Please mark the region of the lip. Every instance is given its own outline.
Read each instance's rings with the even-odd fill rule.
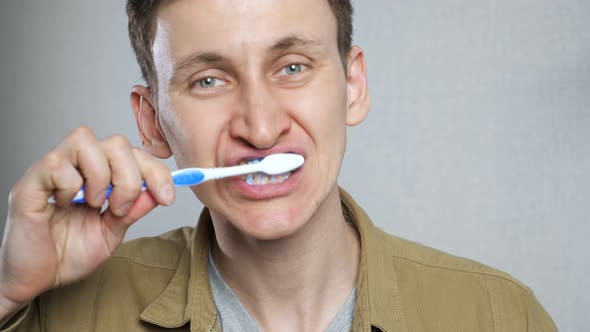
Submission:
[[[302,172],[303,165],[291,174],[287,180],[282,183],[259,185],[249,185],[240,177],[236,177],[228,179],[231,189],[236,191],[241,195],[249,199],[258,200],[269,199],[284,196],[293,191],[300,179]]]

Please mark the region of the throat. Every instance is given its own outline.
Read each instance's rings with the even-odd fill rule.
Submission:
[[[307,234],[307,241],[299,242],[300,246],[295,247],[288,241],[279,240],[254,242],[239,249],[231,245],[226,247],[227,243],[219,243],[217,237],[212,241],[211,256],[212,262],[217,268],[220,277],[259,327],[272,327],[274,323],[292,322],[295,331],[304,327],[297,324],[305,322],[322,322],[326,328],[353,292],[357,284],[360,255],[360,242],[355,229],[341,219],[337,224],[330,225],[331,231],[312,234]],[[275,322],[276,317],[280,317],[281,322]]]

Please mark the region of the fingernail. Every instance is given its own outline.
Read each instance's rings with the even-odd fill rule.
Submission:
[[[132,204],[132,202],[130,202],[122,205],[118,210],[118,215],[122,217],[122,216],[126,216],[129,212],[131,208]]]
[[[174,197],[174,189],[170,184],[166,184],[160,189],[160,193],[165,205],[169,205],[173,203]]]
[[[103,190],[105,191],[101,191],[97,196],[95,200],[95,205],[97,206],[101,206],[104,202],[106,199],[107,190]]]

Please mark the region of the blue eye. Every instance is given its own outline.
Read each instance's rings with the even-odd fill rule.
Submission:
[[[207,77],[198,81],[200,87],[204,88],[208,88],[215,87],[217,84],[217,79],[213,77]]]
[[[285,68],[287,74],[295,74],[301,72],[302,69],[300,64],[291,64]]]
[[[286,75],[295,75],[302,72],[306,67],[305,65],[299,64],[291,64],[283,68],[281,72]]]

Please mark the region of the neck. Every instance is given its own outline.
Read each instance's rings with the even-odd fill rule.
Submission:
[[[263,330],[273,330],[272,327],[280,326],[292,330],[324,330],[329,324],[356,285],[360,253],[360,242],[354,229],[344,221],[338,191],[335,187],[308,222],[294,234],[278,240],[262,241],[250,238],[240,232],[228,222],[218,222],[214,219],[216,238],[213,242],[212,253],[214,261],[225,281],[232,289],[241,302]]]

